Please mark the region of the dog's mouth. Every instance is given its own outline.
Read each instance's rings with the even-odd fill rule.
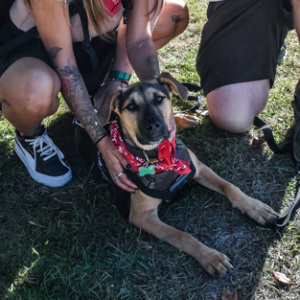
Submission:
[[[148,151],[157,148],[160,143],[166,140],[172,141],[171,140],[175,137],[176,131],[176,127],[175,123],[174,118],[171,117],[169,123],[168,130],[165,130],[165,133],[157,135],[153,135],[151,136],[147,135],[147,137],[143,137],[139,135],[136,135],[136,144],[141,148]]]
[[[149,138],[144,138],[138,135],[137,134],[136,138],[139,144],[143,146],[143,148],[148,146],[152,148],[152,149],[159,145],[160,143],[166,139],[165,137],[155,138],[147,139]]]

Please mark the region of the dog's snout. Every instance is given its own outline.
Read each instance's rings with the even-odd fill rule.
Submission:
[[[161,124],[158,120],[153,120],[149,122],[146,126],[146,130],[151,131],[152,131],[152,132],[157,130],[160,129],[161,125]]]

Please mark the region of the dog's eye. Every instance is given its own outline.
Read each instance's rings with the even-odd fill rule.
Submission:
[[[127,105],[126,108],[127,110],[131,111],[135,111],[139,108],[138,107],[136,104],[132,103],[131,103]]]
[[[156,99],[158,103],[162,102],[165,97],[163,96],[158,95],[157,94]]]

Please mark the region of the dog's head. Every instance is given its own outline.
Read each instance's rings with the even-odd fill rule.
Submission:
[[[105,103],[98,113],[101,125],[105,125],[109,122],[112,110],[118,115],[122,131],[127,142],[143,150],[151,150],[157,147],[160,142],[169,138],[175,131],[175,126],[172,106],[170,100],[172,91],[175,90],[182,99],[187,99],[188,93],[187,89],[176,80],[169,73],[162,73],[156,80],[145,83],[136,83],[125,89],[120,90],[110,99],[106,99]]]

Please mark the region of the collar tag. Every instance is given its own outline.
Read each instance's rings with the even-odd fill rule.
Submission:
[[[137,170],[139,170],[139,176],[144,176],[148,174],[150,175],[154,175],[155,173],[154,165],[147,165],[149,166],[144,167],[146,166],[141,167]]]

